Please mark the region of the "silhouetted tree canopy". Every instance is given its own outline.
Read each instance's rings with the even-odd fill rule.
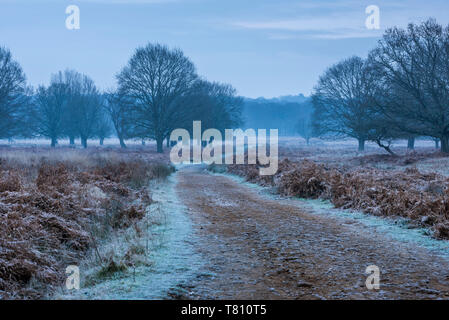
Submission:
[[[8,49],[0,47],[0,138],[11,138],[23,134],[25,125],[24,120],[26,118],[24,115],[29,102],[29,93],[26,84],[26,77],[19,64],[13,60],[11,53]]]
[[[149,137],[156,140],[158,153],[163,151],[163,141],[181,120],[183,114],[180,110],[185,106],[179,100],[187,94],[197,77],[194,65],[179,49],[170,50],[167,46],[149,44],[145,47],[138,48],[125,67],[117,77],[119,85],[119,92],[133,99],[132,112],[136,126],[147,133]]]
[[[387,30],[377,48],[371,52],[370,58],[378,69],[383,78],[378,82],[384,86],[384,96],[381,103],[383,114],[398,128],[415,136],[430,136],[441,140],[441,148],[443,152],[449,152],[449,26],[444,28],[431,19],[420,25],[410,24],[407,29],[394,28]]]

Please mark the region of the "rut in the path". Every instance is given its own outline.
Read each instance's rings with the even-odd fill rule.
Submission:
[[[416,245],[393,240],[388,236],[347,219],[322,216],[309,213],[288,201],[263,198],[254,190],[227,177],[209,174],[199,167],[183,168],[178,174],[177,194],[187,207],[200,242],[196,246],[208,262],[207,268],[214,276],[200,278],[191,283],[190,298],[245,299],[376,299],[449,298],[449,266],[448,261]],[[366,288],[366,268],[371,265],[379,266],[381,273],[381,290],[371,291]]]

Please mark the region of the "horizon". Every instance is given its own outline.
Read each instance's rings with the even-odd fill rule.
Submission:
[[[449,20],[444,13],[449,9],[449,4],[442,0],[431,0],[424,3],[416,0],[410,1],[406,4],[401,1],[364,1],[344,0],[336,2],[327,1],[294,1],[284,0],[275,2],[267,0],[247,3],[198,0],[143,0],[123,1],[119,0],[67,1],[43,0],[31,3],[21,0],[0,0],[3,9],[0,14],[1,45],[10,49],[15,60],[20,63],[33,87],[49,82],[51,74],[68,68],[77,70],[90,76],[101,90],[105,90],[115,86],[115,76],[127,62],[137,47],[156,42],[181,49],[196,65],[199,75],[209,80],[233,85],[240,96],[256,99],[262,97],[266,99],[302,94],[309,97],[319,77],[329,66],[351,55],[365,56],[375,45],[386,28],[396,26],[404,27],[410,22],[418,23],[432,16],[441,24],[447,25]],[[364,26],[367,15],[364,10],[372,3],[380,7],[380,30],[369,30]],[[73,4],[80,8],[80,30],[69,30],[65,27],[66,7]]]

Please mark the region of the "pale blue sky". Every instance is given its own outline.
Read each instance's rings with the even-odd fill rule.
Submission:
[[[449,0],[412,0],[408,1],[390,0],[323,0],[294,1],[288,0],[63,0],[0,0],[0,45],[8,47],[24,69],[31,85],[48,83],[51,74],[61,69],[72,68],[91,76],[101,89],[115,86],[115,75],[127,61],[136,47],[144,45],[149,42],[158,42],[182,49],[197,66],[199,74],[210,80],[230,83],[237,89],[239,94],[250,97],[269,97],[302,93],[309,96],[319,76],[329,65],[354,54],[364,56],[373,48],[385,28],[395,25],[405,26],[409,22],[419,22],[433,16],[441,23],[447,25],[449,21]],[[81,11],[81,29],[72,31],[65,29],[65,8],[72,4],[78,5]],[[376,5],[380,7],[382,30],[366,30],[365,25],[367,5]]]

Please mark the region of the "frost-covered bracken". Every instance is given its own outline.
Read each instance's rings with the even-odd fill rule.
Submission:
[[[111,232],[129,227],[145,216],[147,206],[152,202],[148,188],[148,181],[155,178],[161,178],[172,172],[166,164],[154,161],[142,154],[107,152],[98,153],[94,152],[85,153],[72,150],[60,150],[56,153],[11,150],[10,152],[3,150],[0,159],[0,249],[0,298],[37,298],[42,297],[56,287],[63,286],[66,266],[73,264],[79,264],[90,248],[96,248],[98,240]],[[114,261],[101,261],[99,263],[114,263]]]

